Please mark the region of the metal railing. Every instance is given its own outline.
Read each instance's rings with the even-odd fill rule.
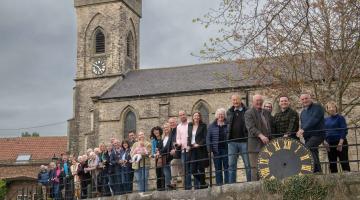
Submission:
[[[215,182],[216,173],[220,172],[225,176],[224,172],[228,172],[232,169],[222,167],[221,169],[215,171],[213,163],[214,159],[219,159],[228,157],[232,155],[240,156],[242,153],[249,154],[260,152],[244,152],[232,154],[226,154],[218,156],[214,156],[211,149],[213,144],[218,144],[225,143],[225,146],[231,142],[238,141],[238,139],[228,140],[198,146],[203,147],[209,150],[207,158],[201,159],[188,159],[189,154],[191,154],[191,149],[187,154],[185,149],[175,150],[183,152],[185,162],[180,162],[185,173],[181,175],[176,175],[169,177],[174,180],[181,178],[183,183],[175,188],[165,184],[165,176],[163,170],[166,167],[173,167],[175,166],[168,162],[161,166],[157,166],[157,158],[151,158],[148,156],[140,160],[137,170],[132,170],[129,165],[125,166],[114,166],[115,171],[108,173],[107,168],[103,169],[97,169],[91,173],[88,177],[80,177],[80,182],[74,182],[73,176],[64,177],[60,183],[50,181],[47,185],[34,187],[23,188],[8,198],[9,199],[27,200],[40,199],[64,199],[91,198],[105,196],[121,195],[133,192],[141,192],[157,190],[164,190],[195,189],[211,187],[220,184]],[[352,127],[345,129],[349,132],[347,136],[349,142],[342,146],[348,148],[348,160],[329,162],[325,155],[326,151],[326,147],[322,145],[316,148],[320,151],[320,162],[323,174],[330,173],[329,169],[329,165],[333,163],[339,166],[341,163],[348,162],[352,171],[360,171],[359,148],[358,137],[359,131],[359,127]],[[235,183],[246,182],[245,173],[248,168],[244,166],[240,168],[238,164],[236,169],[237,175]],[[191,165],[201,162],[207,162],[208,166],[205,171],[198,173],[191,172]],[[196,180],[193,177],[199,175],[204,175],[206,180],[206,184],[199,187],[199,184],[195,185]],[[185,187],[185,183],[190,175],[191,188]],[[154,183],[160,182],[157,184],[152,184],[152,186],[156,185],[157,187],[146,188],[149,182]],[[155,166],[148,165],[148,159],[153,159]],[[148,174],[154,174],[157,169],[159,177],[148,176]],[[169,157],[170,151],[160,155],[163,157]],[[134,173],[138,178],[140,174],[141,180],[133,179]],[[256,170],[256,166],[251,166],[249,170]],[[145,186],[145,189],[140,190],[139,185]],[[333,130],[345,130],[343,129],[330,129]],[[134,183],[138,188],[133,188]],[[226,180],[223,184],[229,183]],[[325,132],[330,130],[321,130]],[[277,135],[271,135],[274,137]]]

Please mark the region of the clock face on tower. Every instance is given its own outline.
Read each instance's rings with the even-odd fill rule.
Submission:
[[[96,60],[96,61],[92,63],[92,72],[97,75],[100,75],[104,73],[106,69],[105,63],[103,59],[100,59]]]
[[[263,179],[268,178],[272,178],[281,179],[292,176],[296,175],[307,174],[313,173],[313,160],[312,155],[308,148],[299,141],[294,139],[286,138],[277,138],[270,141],[267,145],[263,147],[259,153],[257,165],[259,177]]]

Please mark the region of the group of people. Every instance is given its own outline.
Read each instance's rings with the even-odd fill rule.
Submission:
[[[212,160],[215,168],[215,179],[217,185],[237,182],[237,166],[239,154],[242,158],[247,181],[255,181],[259,179],[256,168],[259,152],[264,145],[268,144],[271,139],[279,137],[289,137],[298,140],[302,138],[314,157],[314,172],[321,172],[318,147],[323,143],[327,149],[331,172],[337,172],[337,159],[339,157],[343,171],[350,171],[350,167],[348,162],[347,129],[345,118],[337,113],[337,108],[335,102],[329,102],[325,107],[329,115],[325,118],[325,109],[319,104],[313,102],[310,94],[304,93],[299,97],[303,107],[300,115],[290,107],[290,99],[285,94],[279,97],[280,111],[272,115],[272,104],[264,102],[264,97],[257,94],[253,96],[251,108],[247,108],[241,101],[241,97],[236,94],[231,96],[232,107],[227,110],[220,108],[215,111],[215,120],[208,125],[204,123],[200,112],[192,113],[190,122],[185,111],[179,111],[178,119],[174,117],[169,118],[162,126],[154,126],[147,141],[144,131],[128,133],[128,138],[121,142],[112,137],[109,144],[100,144],[98,148],[87,150],[86,154],[78,157],[63,155],[61,159],[49,164],[49,169],[42,165],[39,175],[39,182],[45,190],[49,187],[51,196],[55,199],[61,199],[63,195],[79,199],[97,196],[121,195],[133,191],[133,182],[137,184],[137,191],[143,192],[148,190],[150,163],[155,163],[156,181],[157,190],[170,190],[182,187],[186,190],[208,188],[205,169],[209,167]],[[180,178],[183,184],[178,185]]]

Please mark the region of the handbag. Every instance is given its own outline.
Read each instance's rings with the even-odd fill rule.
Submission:
[[[167,161],[166,156],[161,156],[160,158],[159,156],[156,160],[156,166],[157,168],[164,167],[166,164],[166,159]]]

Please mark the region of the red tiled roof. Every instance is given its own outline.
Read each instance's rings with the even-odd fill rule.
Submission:
[[[12,163],[15,162],[19,154],[30,154],[31,156],[30,161],[42,160],[47,160],[52,158],[55,153],[58,157],[61,153],[65,153],[67,150],[67,137],[18,137],[16,138],[0,138],[0,162]]]

